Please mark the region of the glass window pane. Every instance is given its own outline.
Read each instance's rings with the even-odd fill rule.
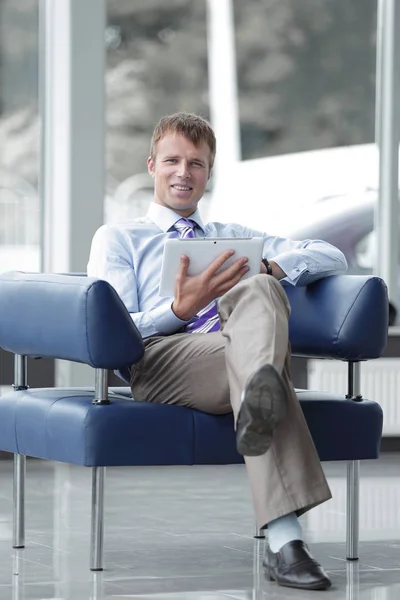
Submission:
[[[0,272],[14,269],[39,270],[39,240],[40,234],[38,184],[39,162],[38,93],[38,0],[0,0]]]
[[[147,207],[152,198],[152,181],[147,172],[146,160],[149,152],[150,138],[156,121],[163,115],[182,110],[202,114],[208,118],[208,89],[206,23],[206,6],[204,0],[175,0],[171,2],[160,0],[108,0],[108,22],[106,31],[107,57],[106,85],[107,89],[107,138],[106,142],[107,162],[107,192],[106,221],[112,221],[141,216],[147,211]]]
[[[374,261],[376,254],[376,232],[372,231],[364,237],[359,241],[355,248],[356,262],[358,266],[364,269],[369,269],[372,271],[374,265]]]
[[[377,0],[270,0],[234,0],[236,41],[242,148],[242,158],[247,159],[331,147],[374,142],[375,55],[377,16]]]

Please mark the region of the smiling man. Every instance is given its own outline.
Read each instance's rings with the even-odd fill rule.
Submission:
[[[197,205],[204,193],[205,187],[210,176],[215,153],[215,144],[213,151],[205,140],[199,140],[196,146],[191,140],[176,133],[161,129],[155,134],[151,148],[151,155],[148,159],[148,169],[154,180],[154,201],[162,206],[179,212],[181,216],[188,217],[197,209]]]
[[[304,540],[298,516],[330,498],[331,494],[290,379],[290,348],[288,340],[288,322],[290,307],[280,280],[285,279],[290,285],[305,285],[321,277],[344,272],[347,267],[343,254],[331,245],[318,240],[295,241],[277,237],[236,224],[204,223],[197,208],[202,197],[214,163],[216,144],[214,133],[208,122],[198,116],[184,112],[161,118],[153,133],[148,168],[154,180],[154,200],[146,216],[124,224],[101,227],[94,235],[87,274],[108,280],[117,291],[144,339],[145,355],[141,362],[131,367],[131,389],[136,400],[182,405],[215,414],[234,413],[238,451],[244,455],[259,527],[269,527],[269,543],[264,564],[268,577],[281,585],[302,589],[321,590],[330,587],[330,580],[322,568],[312,557]],[[164,244],[170,237],[263,237],[263,260],[259,275],[240,281],[248,268],[245,259],[238,260],[222,272],[217,271],[232,254],[226,251],[200,275],[188,276],[189,259],[183,255],[176,280],[174,298],[161,298],[158,293]]]

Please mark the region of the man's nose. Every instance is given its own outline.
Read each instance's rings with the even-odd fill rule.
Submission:
[[[184,162],[180,162],[178,168],[178,176],[180,176],[182,178],[188,178],[190,174],[189,170],[189,166],[188,163]]]

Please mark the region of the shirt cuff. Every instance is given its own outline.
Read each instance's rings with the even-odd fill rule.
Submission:
[[[173,311],[170,304],[166,306],[161,306],[154,308],[151,312],[151,317],[155,330],[159,332],[166,335],[174,333],[186,325],[191,322],[192,319],[188,321],[184,321],[177,317]]]
[[[286,281],[292,285],[296,285],[304,273],[308,271],[307,265],[303,260],[299,260],[298,257],[294,257],[292,252],[288,252],[286,253],[282,253],[274,257],[268,259],[274,261],[286,274],[282,281]]]

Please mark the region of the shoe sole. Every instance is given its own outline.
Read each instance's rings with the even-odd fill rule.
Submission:
[[[282,587],[288,587],[294,589],[308,590],[315,591],[320,591],[329,589],[332,585],[330,581],[328,582],[318,582],[313,585],[302,586],[300,585],[293,585],[285,583],[281,583],[275,579],[270,573],[266,573],[266,577],[269,581],[274,582],[278,585]]]
[[[259,456],[266,453],[272,442],[273,433],[277,424],[285,418],[287,411],[287,391],[280,375],[272,365],[268,364],[263,366],[252,375],[247,384],[242,396],[242,402],[237,421],[237,449],[240,454],[247,456]]]

